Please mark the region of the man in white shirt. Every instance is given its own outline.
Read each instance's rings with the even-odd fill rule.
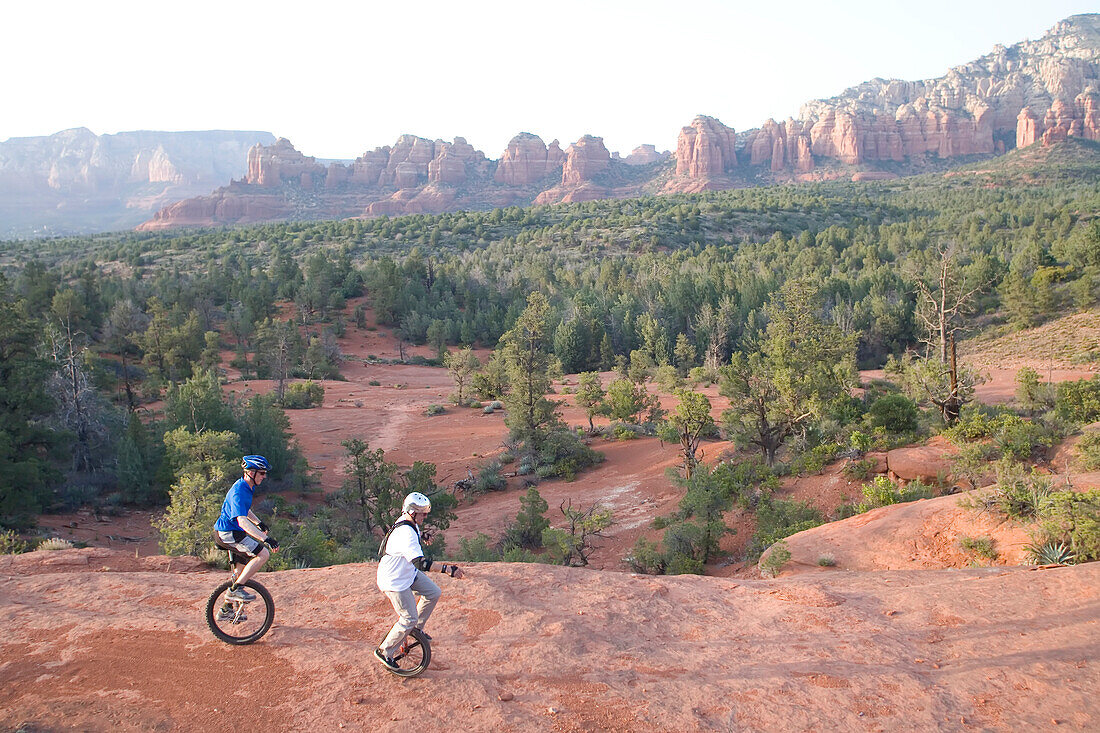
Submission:
[[[415,627],[422,630],[443,591],[425,573],[432,567],[455,578],[464,578],[464,573],[457,565],[445,563],[434,564],[430,558],[426,558],[420,543],[421,534],[420,525],[426,518],[431,509],[430,499],[422,493],[413,492],[406,497],[403,504],[403,513],[383,541],[380,550],[381,557],[377,572],[377,586],[390,600],[399,618],[374,654],[383,664],[392,669],[397,668],[392,658],[410,630]]]

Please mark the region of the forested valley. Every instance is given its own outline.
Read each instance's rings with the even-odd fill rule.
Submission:
[[[284,497],[309,494],[315,481],[283,411],[320,403],[324,380],[341,379],[340,337],[352,329],[385,327],[404,344],[430,347],[431,356],[401,356],[450,371],[459,387],[454,401],[504,405],[515,473],[536,479],[576,475],[598,461],[592,415],[611,417],[615,434],[656,435],[683,448],[681,511],[660,520],[663,540],[640,543],[625,562],[644,572],[702,572],[718,551],[722,512],[737,503],[758,513],[755,555],[796,531],[835,518],[769,496],[776,477],[848,454],[914,441],[946,430],[974,461],[1003,461],[1001,482],[1024,482],[1037,451],[1100,416],[1100,378],[1054,387],[1033,373],[1022,375],[1023,410],[978,408],[971,399],[976,374],[953,358],[957,343],[978,334],[1027,329],[1067,314],[1097,309],[1100,289],[1100,145],[1071,138],[1030,160],[1023,150],[966,170],[881,182],[833,182],[479,212],[8,242],[0,244],[0,517],[6,550],[36,542],[35,517],[93,504],[106,512],[126,506],[168,507],[159,526],[167,553],[201,553],[239,455],[260,452],[272,460],[278,535],[294,537],[297,550],[279,558],[287,566],[356,561],[371,557],[405,490],[421,489],[440,497],[433,521],[444,529],[459,499],[438,486],[432,463],[397,466],[356,436],[348,436],[345,487],[298,507]],[[584,531],[597,532],[610,517],[574,508],[571,531],[550,529],[535,485],[506,537],[461,542],[464,557],[584,563]],[[576,397],[589,413],[588,426],[565,426],[547,395],[561,374],[576,375]],[[273,392],[236,402],[223,395],[226,364],[246,378],[275,380]],[[737,459],[706,466],[696,460],[699,442],[721,435],[740,447]],[[1052,528],[1048,534],[1084,560],[1100,555],[1100,530],[1086,537]],[[935,490],[876,483],[861,510]],[[891,377],[856,395],[859,369],[882,369]],[[501,488],[499,464],[473,478],[481,491]],[[658,388],[680,397],[674,411],[661,411],[649,392]],[[1094,513],[1100,501],[1093,493],[1062,512]],[[694,389],[718,384],[723,400],[714,406]],[[1100,344],[1081,363],[1100,361]],[[590,375],[612,372],[607,386]]]

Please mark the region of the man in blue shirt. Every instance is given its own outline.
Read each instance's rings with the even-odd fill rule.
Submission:
[[[270,551],[277,551],[279,546],[276,540],[267,533],[267,526],[252,512],[253,494],[256,487],[265,479],[270,467],[267,459],[259,455],[245,455],[242,460],[243,477],[237,480],[228,491],[215,527],[215,541],[217,545],[233,553],[235,563],[234,582],[227,595],[230,600],[251,601],[255,599],[255,595],[240,587],[257,573],[270,556]],[[237,562],[239,556],[249,558],[247,563]]]

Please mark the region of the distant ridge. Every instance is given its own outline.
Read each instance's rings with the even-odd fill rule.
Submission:
[[[91,150],[112,150],[154,136],[208,133],[126,133],[98,138],[86,130],[71,130],[46,138],[16,138],[0,145],[0,237],[116,228],[138,224],[145,230],[283,221],[391,216],[715,190],[788,182],[832,180],[872,181],[945,170],[1039,144],[1050,145],[1068,139],[1100,140],[1100,14],[1081,14],[1059,21],[1041,39],[997,47],[979,59],[955,67],[939,78],[914,81],[875,78],[834,96],[805,103],[797,119],[765,120],[760,127],[739,134],[712,116],[698,115],[680,131],[675,151],[659,152],[651,145],[641,145],[625,157],[607,150],[601,137],[586,135],[568,145],[520,132],[494,160],[459,136],[448,142],[403,134],[394,144],[369,150],[351,162],[321,161],[298,152],[290,141],[262,133],[216,133],[260,137],[244,145],[215,145],[205,162],[221,172],[221,180],[190,174],[182,158],[165,144],[136,147],[145,152],[117,156],[114,171],[78,162],[92,159]]]

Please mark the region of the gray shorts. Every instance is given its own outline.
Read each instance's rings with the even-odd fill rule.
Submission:
[[[260,548],[263,546],[259,541],[243,532],[225,531],[218,530],[216,534],[220,545],[228,549],[232,549],[250,557],[256,557],[259,553]],[[238,539],[242,534],[243,538]]]

